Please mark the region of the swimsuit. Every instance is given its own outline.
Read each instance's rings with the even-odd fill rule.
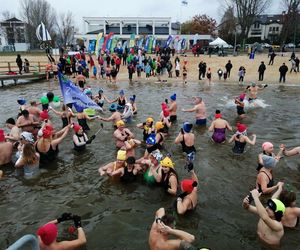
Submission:
[[[53,149],[51,143],[49,149],[47,152],[40,152],[37,145],[38,145],[37,143],[35,147],[36,149],[36,153],[37,151],[40,155],[40,163],[43,164],[48,164],[54,161],[55,160],[57,155],[59,151],[57,145],[56,149]]]
[[[120,179],[121,181],[126,183],[130,183],[136,180],[136,175],[134,175],[133,170],[130,172],[129,172],[127,167],[124,167],[124,172],[123,176],[120,177]]]
[[[152,185],[156,183],[156,180],[154,176],[153,175],[149,175],[150,169],[149,167],[144,174],[143,176],[146,183],[150,185]]]
[[[251,102],[257,99],[258,98],[248,98],[248,102]]]
[[[175,122],[177,119],[177,115],[171,115],[169,118],[170,122]]]
[[[196,125],[206,125],[206,118],[202,119],[196,119]]]
[[[235,144],[233,148],[232,147],[232,151],[236,154],[242,154],[244,151],[246,144],[246,142],[240,142],[239,140],[235,140]],[[239,138],[239,135],[236,137]]]
[[[84,88],[84,81],[80,80],[78,82],[80,88]]]
[[[86,148],[86,144],[79,146],[74,143],[74,149],[77,151],[82,151]],[[81,142],[81,139],[79,138],[83,138],[83,141],[86,142],[86,139],[84,135],[85,134],[79,135],[77,133],[75,134],[77,137],[79,142]]]
[[[61,117],[61,119],[63,124],[63,128],[67,126],[68,126],[69,122],[68,118],[66,117]]]
[[[237,106],[237,114],[240,115],[245,114],[244,107],[242,106]]]
[[[274,182],[273,178],[271,179],[268,174],[264,171],[260,171],[259,173],[264,173],[266,176],[267,174],[267,176],[269,180],[268,185],[267,183],[267,188],[273,187],[274,186]],[[258,192],[262,192],[261,185],[259,184],[257,184],[258,188]]]
[[[182,151],[188,154],[193,153],[191,152],[196,152],[196,150],[193,144],[192,146],[187,146],[185,143],[184,134],[183,136],[183,140],[180,142],[182,146]]]
[[[83,118],[79,119],[78,117],[78,123],[83,129],[83,131],[87,131],[90,130],[89,126],[87,124],[86,118]]]
[[[212,139],[217,143],[221,143],[225,141],[226,140],[226,136],[225,134],[226,128],[216,128],[215,127],[214,132],[212,136]]]

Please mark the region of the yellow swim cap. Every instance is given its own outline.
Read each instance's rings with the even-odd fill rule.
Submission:
[[[164,126],[163,122],[156,122],[155,127],[156,130],[160,130],[160,129],[164,128]]]
[[[119,150],[117,153],[117,160],[124,161],[126,160],[126,151],[124,150]]]
[[[165,157],[162,161],[160,161],[161,166],[165,167],[174,168],[174,164],[170,158],[169,157]]]
[[[155,121],[154,120],[152,117],[148,117],[146,120],[146,122],[150,123]]]
[[[125,124],[123,120],[119,120],[117,123],[116,121],[116,125],[118,128],[122,126],[125,126]]]

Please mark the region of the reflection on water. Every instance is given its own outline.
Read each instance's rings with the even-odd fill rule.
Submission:
[[[58,158],[54,169],[42,169],[41,174],[37,179],[29,181],[18,176],[12,171],[8,172],[8,177],[1,181],[0,222],[0,249],[4,248],[22,235],[35,232],[38,226],[56,217],[66,211],[81,214],[88,241],[87,249],[147,249],[149,231],[156,210],[162,206],[171,212],[174,199],[166,194],[160,188],[146,186],[141,179],[136,183],[126,186],[107,178],[100,178],[97,171],[99,166],[114,159],[116,152],[111,136],[114,130],[108,122],[83,155],[74,152],[70,136],[61,144]],[[248,134],[257,133],[257,146],[248,147],[245,156],[233,156],[231,149],[232,145],[216,145],[210,142],[211,133],[202,128],[195,128],[197,139],[196,169],[200,179],[199,204],[196,211],[185,216],[177,216],[177,227],[196,235],[196,245],[209,247],[213,249],[265,249],[256,236],[257,217],[243,210],[241,205],[242,199],[255,184],[256,172],[256,158],[262,142],[270,140],[278,147],[281,142],[293,147],[299,145],[300,125],[298,104],[300,89],[296,87],[269,87],[258,95],[265,108],[249,108],[245,122],[249,127]],[[159,116],[161,102],[176,91],[178,98],[179,109],[192,107],[191,96],[202,96],[207,106],[209,123],[213,117],[215,109],[221,109],[224,117],[233,125],[237,122],[235,106],[231,105],[232,99],[240,94],[241,89],[236,86],[213,85],[209,87],[191,83],[186,86],[180,84],[134,84],[122,83],[117,85],[102,85],[108,98],[116,97],[118,92],[123,87],[127,96],[137,94],[138,113],[130,127],[138,138],[142,138],[141,130],[135,128],[136,123],[142,121],[150,115]],[[16,101],[17,97],[22,97],[28,100],[42,96],[43,93],[53,89],[55,94],[59,94],[58,85],[51,83],[36,83],[10,87],[0,90],[1,109],[0,121],[2,125],[11,114],[16,114],[18,107]],[[172,144],[183,121],[194,121],[193,114],[178,112],[179,121],[171,129],[171,135],[167,140],[166,150],[173,155],[180,178],[184,178],[188,176],[184,167],[184,157],[180,147]],[[298,194],[300,189],[299,158],[295,157],[282,160],[275,172],[275,179],[289,183]],[[286,231],[281,249],[297,249],[299,245],[299,229]],[[66,221],[60,228],[61,236],[71,238],[65,230],[70,226]],[[96,122],[91,122],[92,132],[98,131],[100,124]],[[61,122],[57,117],[53,117],[54,123],[60,128]],[[145,149],[137,149],[137,156],[141,156]],[[101,84],[91,83],[95,91]]]

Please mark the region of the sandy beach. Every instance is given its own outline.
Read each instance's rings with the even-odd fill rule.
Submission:
[[[248,85],[251,81],[258,82],[258,68],[261,62],[264,61],[267,68],[264,77],[264,81],[260,83],[265,84],[279,84],[279,68],[284,62],[290,69],[291,65],[289,61],[291,53],[287,53],[283,56],[278,53],[274,60],[274,64],[269,66],[268,63],[269,61],[268,54],[264,53],[258,54],[251,61],[247,55],[230,56],[220,57],[214,54],[210,57],[207,55],[202,55],[194,57],[191,53],[187,55],[188,61],[187,67],[188,71],[188,82],[190,83],[207,82],[207,80],[198,81],[198,65],[201,60],[207,63],[207,69],[210,67],[212,71],[212,82],[215,83],[238,84],[238,70],[240,66],[244,66],[246,68],[246,72],[244,85]],[[229,59],[232,61],[233,67],[231,73],[231,77],[224,82],[224,79],[219,82],[217,72],[220,67],[225,72],[225,65]],[[22,58],[27,58],[32,65],[37,65],[37,61],[44,67],[47,63],[47,57],[44,55],[21,54]],[[291,73],[287,72],[286,81],[285,85],[295,85],[299,84],[299,74],[293,72]],[[11,62],[11,65],[14,66],[13,70],[16,70],[15,56],[1,56],[0,66],[6,66],[7,62]],[[127,69],[125,66],[121,66],[120,72],[117,78],[117,81],[128,81],[128,76]],[[182,82],[182,78],[175,79],[175,72],[173,72],[173,79],[168,78],[166,74],[161,77],[162,80],[166,80],[169,82]],[[157,77],[151,77],[149,81],[152,82],[157,82]],[[146,82],[145,75],[143,72],[141,82]],[[181,70],[182,68],[183,56],[180,55],[181,63]],[[174,58],[172,58],[173,68],[174,71]],[[133,80],[137,80],[136,73]],[[96,63],[96,58],[94,55],[93,57]],[[58,56],[54,58],[58,61]],[[153,58],[156,55],[152,55]]]

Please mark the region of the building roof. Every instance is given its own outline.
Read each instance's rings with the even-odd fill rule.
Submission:
[[[8,19],[4,22],[23,22],[15,17]]]
[[[276,14],[272,15],[268,14],[263,14],[265,15],[260,15],[256,18],[255,22],[258,22],[262,24],[281,23],[282,23],[283,17],[283,15],[281,14]]]

